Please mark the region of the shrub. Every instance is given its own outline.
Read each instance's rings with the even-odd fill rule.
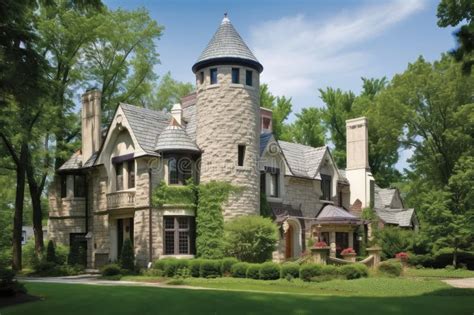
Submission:
[[[300,266],[296,263],[288,262],[290,263],[285,263],[281,265],[281,278],[285,278],[288,276],[286,275],[291,275],[292,278],[298,278],[299,276],[299,272]]]
[[[57,260],[55,248],[54,244],[52,240],[49,240],[47,246],[46,261],[49,262],[53,263],[57,263]]]
[[[246,277],[250,279],[259,279],[260,268],[260,264],[249,264],[246,273]]]
[[[339,268],[337,266],[331,265],[324,265],[323,264],[321,272],[323,276],[324,275],[336,276],[340,274]]]
[[[275,280],[280,278],[281,270],[280,265],[276,263],[271,262],[267,262],[260,265],[259,279],[266,280]]]
[[[405,252],[399,252],[401,253],[397,253],[395,256],[395,258],[396,258],[402,261],[407,261],[409,257],[409,255]]]
[[[348,264],[343,266],[339,269],[341,274],[345,276],[348,280],[361,278],[363,277],[367,277],[368,275],[368,269],[366,265],[357,263],[355,264]]]
[[[22,284],[18,283],[15,279],[15,274],[11,269],[5,268],[0,268],[0,297],[5,297],[14,295],[19,292],[27,293],[26,292],[26,290]]]
[[[234,264],[238,263],[238,260],[236,258],[230,257],[228,258],[226,258],[222,259],[221,264],[221,274],[224,276],[229,276],[231,272],[231,268]]]
[[[163,274],[163,270],[153,269],[155,268],[152,268],[148,269],[142,270],[142,275],[150,277],[163,277],[164,273]]]
[[[135,260],[133,247],[132,243],[130,239],[126,239],[123,244],[123,245],[120,258],[120,264],[121,268],[125,270],[132,271],[135,269]]]
[[[120,275],[121,273],[121,269],[119,265],[115,264],[107,264],[101,268],[101,275],[104,276],[113,276]]]
[[[316,264],[305,264],[300,267],[299,277],[304,281],[311,281],[311,278],[318,276],[322,274],[322,265]]]
[[[203,260],[200,265],[200,277],[207,278],[214,278],[222,276],[220,272],[221,268],[221,261],[219,260]]]
[[[200,269],[202,261],[201,259],[193,259],[189,261],[189,265],[190,273],[192,277],[199,277],[200,275]]]
[[[178,259],[174,258],[166,258],[159,260],[154,263],[154,269],[162,270],[165,277],[173,277],[175,274],[179,266],[178,265]]]
[[[378,269],[381,272],[387,275],[397,277],[401,275],[402,271],[402,265],[400,262],[392,261],[384,261],[379,264]]]
[[[235,278],[245,278],[246,276],[247,269],[249,264],[248,263],[240,262],[235,264],[231,267],[231,276]]]
[[[258,216],[241,216],[227,222],[224,229],[225,251],[227,255],[235,257],[242,261],[257,263],[263,262],[269,260],[275,248],[276,243],[278,239],[278,232],[276,226],[271,219]]]
[[[69,251],[69,247],[61,244],[55,244],[55,248],[56,262],[58,265],[64,265],[67,263],[67,259]]]
[[[400,228],[396,227],[386,227],[382,229],[377,230],[375,238],[379,243],[382,249],[382,258],[387,259],[395,257],[396,252],[397,253],[410,251],[413,245],[414,232],[409,230],[404,230]]]

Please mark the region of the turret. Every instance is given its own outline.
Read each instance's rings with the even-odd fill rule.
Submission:
[[[196,76],[197,96],[197,144],[202,151],[200,177],[200,182],[207,182],[211,180],[226,181],[242,188],[240,192],[236,193],[230,197],[228,202],[224,207],[225,219],[244,214],[258,214],[260,198],[259,193],[259,173],[257,165],[259,157],[260,114],[259,105],[259,76],[263,68],[225,15],[217,31],[192,68]]]

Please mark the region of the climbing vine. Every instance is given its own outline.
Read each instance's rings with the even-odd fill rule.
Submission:
[[[158,186],[155,190],[153,196],[153,204],[158,207],[163,207],[163,205],[178,205],[190,207],[196,207],[197,199],[197,186],[191,182],[186,185],[182,186],[171,186],[167,185],[164,181],[161,181]]]

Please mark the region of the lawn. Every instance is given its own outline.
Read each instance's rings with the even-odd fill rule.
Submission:
[[[346,281],[342,280],[305,284],[295,280],[290,286],[281,281],[263,281],[223,278],[214,280],[192,279],[194,285],[219,287],[238,290],[244,289],[270,291],[288,291],[284,294],[228,291],[153,288],[151,287],[106,286],[30,283],[26,285],[30,294],[41,296],[45,300],[0,309],[1,315],[16,314],[85,314],[89,315],[98,314],[228,314],[347,314],[356,312],[367,314],[441,314],[446,315],[471,314],[474,309],[474,290],[452,288],[437,280],[395,279],[377,278]]]
[[[408,268],[405,273],[405,276],[412,277],[417,277],[440,278],[474,278],[474,271],[462,269],[438,269],[424,268],[418,269],[412,268]]]

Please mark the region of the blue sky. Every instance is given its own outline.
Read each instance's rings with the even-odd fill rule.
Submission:
[[[164,34],[157,44],[161,62],[155,69],[160,76],[170,70],[173,77],[181,81],[194,82],[191,67],[218,27],[224,12],[228,12],[230,20],[264,67],[262,82],[268,83],[273,94],[291,97],[295,113],[307,106],[322,106],[318,90],[329,86],[359,92],[361,85],[360,77],[391,78],[394,74],[403,72],[409,62],[413,62],[422,54],[429,62],[438,59],[442,53],[454,47],[453,29],[441,29],[436,24],[436,8],[439,0],[333,1],[304,1],[300,0],[274,1],[263,0],[215,1],[141,1],[105,0],[108,7],[130,9],[144,7],[148,9],[152,17],[165,27]],[[409,152],[402,152],[402,167]]]

